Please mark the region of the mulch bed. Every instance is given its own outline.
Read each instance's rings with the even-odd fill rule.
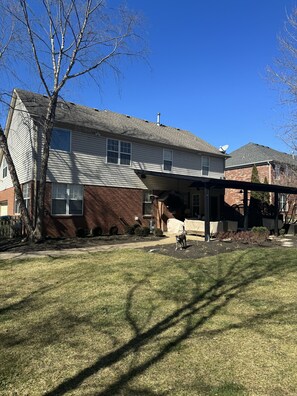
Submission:
[[[238,242],[234,242],[230,241],[224,242],[217,240],[213,240],[209,242],[199,241],[189,241],[186,249],[175,249],[175,244],[156,246],[156,248],[145,248],[144,250],[149,252],[161,254],[173,257],[180,259],[194,259],[217,255],[218,254],[231,252],[237,250],[244,250],[249,248],[258,247],[279,247],[281,244],[274,241],[268,241],[261,244],[244,243]]]
[[[20,239],[0,239],[0,252],[7,252],[26,253],[49,250],[53,250],[57,251],[69,249],[93,247],[105,245],[114,245],[124,243],[129,243],[145,241],[158,241],[163,238],[151,236],[145,237],[125,235],[115,235],[113,236],[87,237],[85,238],[69,238],[49,239],[37,244],[25,242]],[[237,250],[242,250],[255,247],[281,247],[284,239],[280,238],[275,238],[260,244],[250,243],[244,243],[236,241],[227,241],[213,240],[209,242],[188,240],[187,249],[179,250],[175,250],[175,244],[159,245],[155,247],[151,247],[143,248],[144,251],[161,254],[182,259],[183,258],[193,259],[230,252]],[[297,247],[297,237],[289,237],[292,242],[294,247]]]

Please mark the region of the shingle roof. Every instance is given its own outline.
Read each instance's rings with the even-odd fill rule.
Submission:
[[[253,143],[249,143],[230,153],[230,157],[226,161],[226,169],[245,166],[253,164],[257,164],[265,162],[272,162],[288,164],[297,166],[297,158],[292,155],[275,150],[269,147]]]
[[[187,131],[163,125],[159,126],[155,123],[125,115],[116,113],[110,111],[94,109],[69,102],[60,101],[57,108],[56,117],[56,122],[63,122],[72,125],[81,126],[102,132],[105,132],[142,140],[149,141],[170,146],[195,150],[219,156],[225,156],[219,150],[200,138]],[[45,114],[46,108],[48,101],[48,97],[27,91],[16,89],[17,94],[24,104],[31,115],[39,117]]]

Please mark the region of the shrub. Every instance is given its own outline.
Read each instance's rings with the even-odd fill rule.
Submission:
[[[82,228],[78,228],[77,230],[76,228],[76,236],[79,238],[84,238],[86,235],[86,230]]]
[[[262,243],[268,239],[269,234],[269,230],[265,227],[252,227],[254,228],[250,231],[230,232],[218,233],[217,237],[220,241],[223,240],[229,240],[237,242],[246,243]]]
[[[141,226],[137,223],[136,223],[132,225],[129,225],[125,226],[125,234],[129,235],[133,235],[135,234],[135,230]]]
[[[134,235],[134,230],[135,232],[134,226],[128,225],[126,226],[125,227],[125,234],[130,235]]]
[[[285,237],[284,236],[286,232],[287,231],[283,228],[279,230],[279,234],[281,237]]]
[[[93,234],[91,235],[95,237],[97,236],[101,236],[102,234],[102,228],[99,226],[97,226],[93,228],[91,234]]]
[[[154,235],[157,237],[162,237],[163,235],[163,231],[159,228],[155,228],[154,231]]]
[[[118,227],[116,226],[112,226],[109,230],[109,235],[117,235],[118,233]]]
[[[253,234],[255,243],[256,242],[263,242],[267,240],[269,235],[269,231],[266,227],[260,226],[262,227],[253,227],[251,231]]]
[[[134,232],[135,232],[135,235],[145,237],[149,235],[150,233],[150,229],[147,227],[137,227]]]

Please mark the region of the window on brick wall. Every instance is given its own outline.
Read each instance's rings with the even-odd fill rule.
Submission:
[[[147,190],[143,192],[143,215],[151,216],[152,215],[152,211],[153,207],[151,196],[152,196],[152,191],[148,190]]]
[[[53,183],[52,188],[52,215],[83,215],[83,186],[81,185],[71,184]]]
[[[279,210],[282,212],[287,212],[288,210],[288,194],[279,194]]]
[[[30,212],[31,196],[31,190],[30,188],[31,184],[29,183],[25,183],[22,187],[22,191],[25,205],[28,211]],[[14,210],[15,214],[20,214],[20,206],[15,195],[15,203]]]

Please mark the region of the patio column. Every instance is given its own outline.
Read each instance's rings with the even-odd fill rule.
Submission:
[[[244,189],[244,195],[243,199],[244,207],[244,231],[247,231],[248,229],[248,190]]]
[[[279,203],[278,194],[279,193],[275,192],[274,197],[275,214],[274,225],[274,232],[277,237],[279,235],[278,228],[278,224],[279,208]]]
[[[208,242],[210,241],[210,190],[209,186],[205,184],[204,189],[204,200],[205,218],[205,231],[204,229],[205,235],[205,241]]]

